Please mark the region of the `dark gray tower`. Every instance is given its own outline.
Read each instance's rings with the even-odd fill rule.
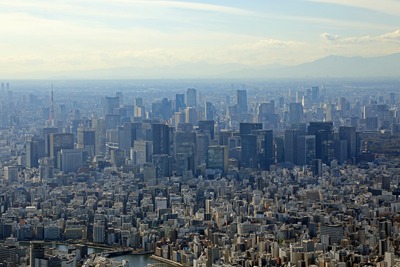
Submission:
[[[189,107],[196,107],[197,105],[197,100],[196,89],[192,88],[188,88],[190,89],[187,89],[187,97],[186,106]]]

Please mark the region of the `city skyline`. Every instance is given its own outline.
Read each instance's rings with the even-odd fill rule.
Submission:
[[[299,65],[332,55],[348,57],[368,57],[383,56],[399,53],[400,32],[398,22],[399,16],[396,11],[400,9],[400,3],[396,1],[380,1],[378,6],[373,1],[313,0],[285,1],[276,2],[254,1],[250,3],[237,1],[121,1],[57,2],[16,1],[1,3],[0,32],[4,38],[0,48],[0,67],[3,78],[45,78],[59,75],[74,78],[76,73],[107,69],[130,68],[134,70],[145,68],[149,70],[160,68],[169,68],[177,72],[189,63],[196,66],[200,76],[209,65],[226,68],[227,72],[236,71],[242,68],[256,68],[269,65]],[[99,72],[97,78],[113,78],[114,73]],[[154,71],[155,79],[162,71]]]

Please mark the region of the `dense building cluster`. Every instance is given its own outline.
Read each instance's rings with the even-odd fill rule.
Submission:
[[[7,83],[2,83],[0,150],[2,186],[0,190],[0,238],[6,240],[0,247],[0,266],[77,266],[87,253],[87,247],[80,245],[71,254],[61,255],[43,247],[43,241],[59,241],[89,245],[128,247],[138,252],[152,252],[155,259],[179,266],[360,266],[365,265],[394,266],[400,253],[399,223],[400,163],[396,151],[379,148],[388,139],[395,146],[400,138],[399,98],[392,90],[377,91],[341,88],[337,91],[322,87],[301,88],[294,90],[275,90],[254,86],[216,90],[187,89],[186,93],[151,89],[147,93],[118,91],[114,96],[105,95],[75,98],[67,94],[59,100],[57,90],[49,94],[12,91]],[[20,247],[18,242],[32,241],[29,251]],[[39,252],[32,256],[35,247]]]

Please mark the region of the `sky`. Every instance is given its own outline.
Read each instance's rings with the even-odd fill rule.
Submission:
[[[237,0],[175,1],[153,0],[72,0],[65,1],[55,0],[0,0],[0,78],[24,78],[29,73],[61,72],[130,67],[148,68],[160,66],[175,66],[194,63],[203,63],[217,65],[237,64],[253,67],[268,65],[295,65],[315,60],[329,55],[370,57],[400,53],[400,0]]]

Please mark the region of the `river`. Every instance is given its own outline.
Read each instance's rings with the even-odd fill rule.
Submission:
[[[150,255],[142,255],[126,254],[128,255],[117,256],[119,257],[112,257],[118,261],[122,262],[122,260],[125,260],[129,262],[129,266],[132,267],[145,267],[150,263],[159,263],[159,262],[150,258]],[[89,246],[88,248],[88,252],[89,254],[94,253],[98,253],[104,251],[108,249],[94,248]],[[61,251],[67,251],[67,245],[57,245],[57,249]]]

